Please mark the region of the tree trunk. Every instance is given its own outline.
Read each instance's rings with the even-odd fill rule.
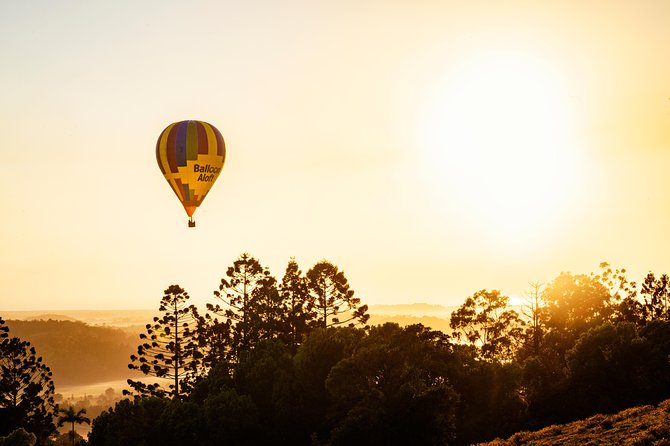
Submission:
[[[176,300],[173,308],[175,308],[174,312],[175,322],[175,378],[174,376],[175,384],[175,391],[174,398],[176,401],[179,397],[179,351],[178,324],[178,310]]]

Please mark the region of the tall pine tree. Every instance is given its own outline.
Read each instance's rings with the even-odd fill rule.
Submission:
[[[315,325],[324,328],[341,325],[347,323],[351,326],[358,324],[365,324],[369,318],[367,305],[360,306],[360,299],[355,297],[343,272],[338,270],[337,266],[323,259],[313,266],[306,274],[308,287],[310,294],[310,306],[314,308],[316,313]]]
[[[6,435],[19,428],[23,428],[27,431],[33,433],[40,441],[44,441],[55,429],[53,418],[57,410],[57,406],[54,402],[54,387],[51,370],[43,362],[29,342],[9,336],[9,330],[4,320],[0,317],[0,436]]]
[[[218,290],[213,293],[223,304],[207,304],[207,309],[215,314],[225,317],[232,330],[230,354],[231,359],[235,359],[240,351],[247,350],[252,347],[261,339],[273,339],[278,337],[280,329],[281,310],[277,288],[276,281],[267,268],[262,266],[258,260],[244,252],[226,271],[227,278],[222,278]]]
[[[207,371],[203,352],[205,345],[202,329],[205,320],[199,316],[197,309],[194,305],[186,305],[189,297],[185,290],[177,285],[171,285],[164,293],[159,309],[163,316],[153,318],[154,324],[146,324],[146,333],[140,334],[143,343],[138,346],[136,355],[131,355],[131,363],[127,366],[131,369],[139,370],[146,375],[162,378],[162,382],[150,384],[129,379],[128,383],[138,395],[148,395],[178,399],[189,393],[193,385]],[[167,384],[169,390],[164,389]]]
[[[281,299],[284,331],[282,339],[291,350],[295,351],[300,344],[303,338],[310,330],[309,322],[316,317],[313,305],[309,297],[310,296],[307,281],[294,258],[290,258],[285,273],[279,288],[279,292]]]

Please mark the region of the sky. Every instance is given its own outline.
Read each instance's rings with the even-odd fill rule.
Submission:
[[[630,279],[639,280],[649,271],[670,272],[670,254],[670,2],[665,0],[551,1],[306,1],[40,1],[0,3],[0,156],[0,283],[0,310],[157,308],[164,289],[175,283],[185,288],[198,306],[211,301],[228,266],[245,251],[253,255],[281,281],[288,259],[294,256],[304,272],[324,258],[343,270],[357,296],[367,304],[428,303],[457,306],[478,289],[498,289],[512,297],[522,296],[532,282],[548,283],[562,271],[590,273],[603,261],[628,269]],[[203,120],[218,127],[227,143],[226,167],[195,215],[197,228],[188,228],[186,214],[156,165],[156,138],[168,124],[187,119]]]

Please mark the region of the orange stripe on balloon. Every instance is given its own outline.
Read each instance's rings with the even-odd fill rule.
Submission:
[[[198,144],[197,121],[187,121],[186,140],[186,160],[196,160],[198,155]]]
[[[160,167],[164,174],[168,172],[174,172],[170,165],[169,160],[168,151],[169,135],[172,129],[177,123],[173,123],[166,128],[160,135],[157,147],[157,158],[158,158]]]
[[[216,132],[215,130],[217,141],[217,150],[216,154],[220,156],[223,156],[223,162],[225,162],[225,143],[221,134],[218,130]]]
[[[216,146],[217,141],[214,128],[210,124],[202,122],[206,134],[207,140],[207,150],[206,154],[211,154]]]

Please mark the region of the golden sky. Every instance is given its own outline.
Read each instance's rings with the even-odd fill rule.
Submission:
[[[670,4],[667,0],[593,1],[247,1],[64,1],[4,2],[0,6],[1,155],[0,310],[155,308],[168,284],[179,283],[200,304],[209,301],[227,267],[245,250],[255,256],[280,279],[291,255],[305,271],[323,257],[341,266],[360,299],[369,304],[425,302],[456,306],[477,289],[499,289],[511,296],[522,295],[531,281],[548,282],[561,271],[590,272],[603,260],[628,269],[636,280],[648,271],[670,272]],[[225,169],[195,216],[197,228],[187,229],[185,213],[156,165],[155,140],[168,123],[194,118],[212,123],[223,133],[228,149]]]

